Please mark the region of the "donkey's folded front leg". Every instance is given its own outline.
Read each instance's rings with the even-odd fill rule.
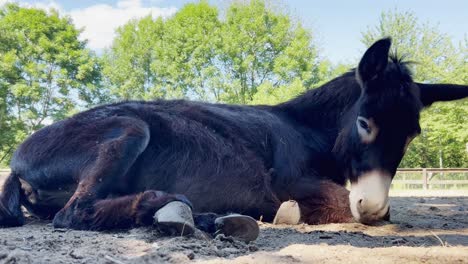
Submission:
[[[318,191],[310,193],[310,195],[305,199],[298,200],[301,213],[301,217],[304,222],[308,224],[346,223],[354,221],[349,204],[349,191],[344,187],[329,181],[320,181]]]
[[[54,227],[63,227],[77,229],[98,230],[121,229],[153,224],[155,212],[170,202],[179,201],[184,203],[191,207],[191,204],[185,196],[177,194],[170,194],[160,191],[149,190],[142,193],[114,198],[95,201],[90,201],[78,200],[73,204],[64,210],[60,211],[54,218]]]

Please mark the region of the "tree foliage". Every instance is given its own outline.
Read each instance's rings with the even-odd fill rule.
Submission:
[[[56,11],[47,12],[37,9],[20,7],[14,4],[7,4],[0,12],[0,128],[2,132],[0,136],[0,162],[7,160],[15,146],[30,133],[42,127],[45,123],[62,119],[75,110],[77,105],[85,106],[86,103],[92,103],[99,99],[97,87],[99,79],[99,67],[96,59],[85,47],[86,43],[78,40],[79,31],[75,28],[68,18],[60,17]]]
[[[427,23],[420,23],[414,13],[395,10],[382,13],[378,25],[373,28],[369,28],[363,35],[362,42],[367,46],[379,38],[390,35],[393,39],[393,52],[405,57],[407,61],[412,61],[413,76],[416,81],[428,83],[453,83],[464,84],[468,83],[468,40],[455,46],[448,35],[440,32],[438,28]],[[468,100],[449,103],[437,103],[423,111],[421,118],[422,133],[411,144],[405,157],[400,166],[405,167],[468,167],[468,159],[467,147],[468,141]]]
[[[233,2],[226,11],[224,17],[220,18],[218,8],[210,5],[205,1],[187,4],[171,18],[165,20],[148,17],[130,22],[118,30],[118,34],[112,46],[107,52],[105,58],[105,75],[111,84],[113,94],[118,97],[141,99],[184,97],[194,99],[235,103],[265,103],[257,93],[263,94],[266,92],[296,94],[320,81],[318,54],[313,44],[311,34],[289,16],[268,8],[263,1],[253,0],[246,3]]]

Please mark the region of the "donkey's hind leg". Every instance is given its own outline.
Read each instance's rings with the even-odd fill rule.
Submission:
[[[11,173],[6,180],[3,187],[3,191],[0,195],[0,227],[7,226],[7,227],[16,226],[21,226],[24,222],[24,218],[23,214],[21,210],[20,200],[21,192],[21,185],[18,177],[15,173]]]
[[[94,131],[82,131],[82,134],[97,134],[96,138],[88,139],[91,140],[96,140],[96,147],[91,150],[96,158],[88,162],[82,169],[78,186],[73,195],[64,207],[55,216],[53,222],[55,227],[63,227],[79,229],[89,229],[91,223],[87,221],[89,216],[93,214],[93,204],[100,199],[104,199],[120,184],[122,184],[123,178],[136,159],[145,149],[150,139],[149,130],[145,122],[137,119],[124,117],[112,117],[98,122],[93,126]]]
[[[146,211],[136,207],[143,206],[148,206],[152,207],[147,214],[153,213],[160,207],[169,201],[185,199],[180,196],[168,195],[162,192],[150,191],[135,195],[126,196],[114,199],[107,199],[111,193],[118,193],[120,188],[125,188],[130,179],[125,178],[129,169],[138,157],[145,149],[150,139],[149,129],[146,123],[138,119],[125,117],[112,117],[94,124],[94,131],[82,131],[92,135],[98,133],[98,145],[91,151],[95,152],[96,159],[86,164],[82,171],[77,189],[65,206],[55,215],[53,222],[54,226],[77,229],[106,229],[122,227],[139,224],[138,221],[147,221],[146,215],[136,216]],[[121,218],[120,220],[115,217],[111,218],[113,214]]]

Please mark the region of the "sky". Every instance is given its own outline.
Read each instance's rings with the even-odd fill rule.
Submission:
[[[409,11],[414,12],[420,21],[428,23],[439,28],[441,32],[448,34],[456,44],[468,37],[468,0],[387,0],[383,1],[369,0],[283,0],[281,5],[306,27],[312,31],[320,48],[321,55],[335,63],[356,61],[362,54],[366,47],[360,42],[362,34],[367,28],[377,25],[381,13],[388,10]],[[117,27],[122,25],[132,18],[138,18],[150,14],[154,17],[160,16],[167,17],[172,15],[185,4],[197,1],[191,0],[106,0],[102,1],[80,0],[17,0],[21,5],[57,9],[63,14],[69,15],[77,26],[84,29],[81,37],[88,40],[88,47],[99,53],[111,44]],[[212,5],[225,6],[228,0],[209,0]],[[0,0],[0,5],[6,2],[10,2],[15,0]]]

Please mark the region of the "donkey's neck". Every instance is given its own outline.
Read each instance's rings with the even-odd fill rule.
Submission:
[[[361,93],[361,89],[354,76],[354,72],[349,72],[325,84],[318,88],[311,90],[296,98],[276,106],[280,111],[284,113],[289,117],[294,119],[299,123],[305,126],[314,128],[339,129],[342,117],[347,113],[358,99]]]
[[[332,150],[334,147],[339,132],[342,128],[343,123],[343,119],[348,118],[354,105],[361,95],[361,89],[355,78],[354,72],[350,72],[329,82],[316,89],[311,90],[296,98],[274,107],[278,111],[289,120],[296,124],[307,129],[297,129],[303,131],[305,140],[309,140],[312,136],[313,147],[322,154],[316,156],[316,162],[313,162],[315,171],[320,175],[329,179],[339,184],[344,184],[346,179],[345,172],[347,166],[344,161],[335,155]]]

